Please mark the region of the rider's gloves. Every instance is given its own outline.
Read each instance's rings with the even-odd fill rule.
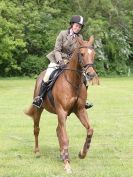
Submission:
[[[65,60],[61,60],[56,63],[59,64],[60,67],[63,68],[65,64],[64,61]]]

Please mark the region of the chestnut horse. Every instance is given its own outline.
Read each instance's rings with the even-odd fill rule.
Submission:
[[[90,146],[91,140],[93,133],[93,129],[90,124],[85,106],[87,96],[87,92],[85,84],[83,83],[84,73],[90,78],[96,75],[95,71],[93,67],[94,60],[94,56],[95,52],[92,46],[94,39],[92,35],[88,41],[84,41],[78,38],[77,39],[79,46],[75,49],[69,62],[64,70],[58,78],[55,83],[52,89],[52,93],[54,100],[54,106],[50,103],[48,96],[45,97],[43,105],[40,109],[37,108],[32,105],[29,109],[24,112],[28,115],[32,117],[34,122],[35,149],[35,153],[39,155],[39,148],[38,141],[39,129],[40,131],[39,124],[40,118],[43,108],[52,113],[57,114],[58,121],[58,125],[56,130],[60,148],[60,156],[64,163],[65,169],[68,173],[72,171],[71,170],[68,150],[69,142],[66,130],[66,124],[67,116],[74,112],[78,118],[87,131],[87,135],[85,139],[85,142],[82,149],[79,153],[79,158],[84,159]],[[34,92],[34,99],[38,95],[40,87],[41,82],[44,76],[45,72],[42,72],[37,79]]]

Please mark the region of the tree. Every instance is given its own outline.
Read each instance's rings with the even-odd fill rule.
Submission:
[[[21,0],[1,0],[0,5],[0,53],[0,75],[5,76],[24,75],[28,74],[29,76],[28,69],[24,71],[24,66],[33,68],[35,64],[38,68],[36,68],[38,74],[43,61],[47,67],[48,61],[45,57],[47,53],[53,49],[56,37],[59,31],[69,27],[69,21],[72,15],[82,15],[85,19],[85,26],[82,31],[85,41],[92,33],[95,37],[96,63],[96,69],[100,75],[113,74],[111,73],[120,74],[126,74],[128,67],[133,67],[133,6],[133,2],[128,0],[107,0],[94,0],[96,1],[88,0],[77,0],[73,1],[69,0]],[[32,72],[36,73],[34,68]]]

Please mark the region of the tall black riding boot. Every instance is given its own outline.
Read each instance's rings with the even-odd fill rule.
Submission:
[[[33,105],[38,108],[42,108],[41,107],[43,103],[44,98],[47,90],[47,83],[46,83],[43,81],[42,81],[40,89],[39,94],[38,96],[34,98],[34,100],[32,104]]]

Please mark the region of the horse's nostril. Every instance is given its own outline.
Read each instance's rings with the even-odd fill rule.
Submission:
[[[86,72],[87,78],[88,80],[92,80],[96,75],[97,74],[93,73],[88,72],[87,74]]]

